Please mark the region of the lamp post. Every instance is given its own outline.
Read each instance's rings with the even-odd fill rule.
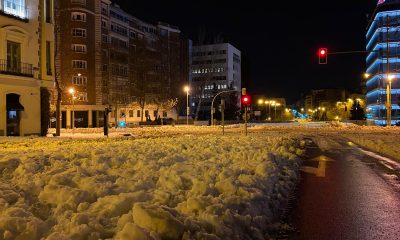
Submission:
[[[271,120],[271,104],[273,106],[277,103],[274,101],[268,101],[264,102],[268,105],[268,120]]]
[[[72,103],[72,124],[71,122],[72,133],[74,133],[74,120],[75,122],[74,117],[75,117],[74,114],[74,109],[75,111],[74,106],[75,94],[75,90],[74,88],[70,88],[69,91],[70,95],[71,93]]]
[[[187,103],[186,107],[187,105],[186,110],[186,115],[187,125],[189,125],[189,116],[190,112],[189,101],[189,96],[190,88],[189,86],[185,86],[184,89],[184,90],[186,93],[187,98],[187,102],[185,103]]]

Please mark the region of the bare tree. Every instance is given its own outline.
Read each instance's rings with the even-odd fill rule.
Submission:
[[[61,30],[60,15],[61,13],[59,4],[61,4],[59,0],[55,0],[55,7],[54,14],[55,12],[54,25],[54,36],[55,46],[54,50],[55,68],[54,73],[55,71],[55,84],[57,96],[56,99],[56,111],[55,109],[56,115],[56,136],[60,136],[61,134],[61,106],[63,90],[62,91],[61,74],[61,61],[59,53],[61,53],[59,51],[61,47]]]

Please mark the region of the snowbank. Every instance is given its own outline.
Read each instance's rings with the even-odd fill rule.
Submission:
[[[303,153],[301,140],[291,137],[282,137],[259,134],[248,137],[238,136],[218,137],[214,135],[161,137],[164,131],[161,127],[156,138],[147,138],[79,140],[75,139],[0,139],[0,239],[123,239],[143,240],[152,239],[264,239],[280,211],[297,179],[300,161],[299,156]]]
[[[391,158],[396,161],[400,162],[400,142],[399,133],[395,131],[396,132],[390,132],[388,131],[383,133],[378,134],[374,133],[365,133],[361,132],[349,134],[345,134],[344,136],[351,141],[356,144],[364,148],[369,150],[386,156]]]

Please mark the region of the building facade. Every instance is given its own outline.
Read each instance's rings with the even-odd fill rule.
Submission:
[[[400,109],[399,105],[400,87],[400,62],[399,58],[400,54],[400,35],[399,31],[400,27],[400,0],[388,0],[384,1],[380,0],[371,20],[366,37],[367,43],[366,49],[370,52],[367,57],[367,73],[369,77],[366,84],[367,90],[367,118],[369,123],[375,125],[387,125],[387,113],[388,105],[387,96],[391,96],[391,106],[392,120],[391,124],[393,125],[400,121]],[[391,92],[387,91],[388,80],[391,80]]]
[[[63,128],[70,128],[72,124],[71,112],[74,111],[75,118],[74,127],[101,127],[104,122],[104,108],[110,105],[114,108],[110,116],[110,121],[116,124],[140,122],[149,118],[153,120],[157,117],[176,117],[172,101],[179,97],[177,89],[181,90],[184,81],[188,82],[188,70],[185,77],[181,69],[182,55],[182,41],[179,28],[165,23],[149,24],[127,13],[117,5],[107,0],[72,0],[60,1],[58,8],[59,12],[58,19],[61,24],[59,31],[60,41],[57,62],[61,70],[60,77],[64,91],[62,110]],[[74,95],[67,93],[71,87],[76,90]]]
[[[211,114],[211,106],[214,96],[223,91],[237,91],[237,106],[240,107],[240,100],[241,82],[242,78],[241,73],[241,52],[229,43],[222,44],[218,44],[193,46],[191,73],[191,81],[190,85],[191,89],[191,110],[194,114],[198,109],[201,116],[207,120]]]
[[[0,136],[16,136],[39,135],[41,131],[41,88],[53,89],[54,85],[54,66],[53,62],[54,40],[53,11],[53,0],[0,0]]]

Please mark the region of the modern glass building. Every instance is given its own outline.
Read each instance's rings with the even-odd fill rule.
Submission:
[[[368,77],[366,85],[367,89],[367,118],[370,124],[381,125],[387,125],[387,95],[389,92],[387,89],[388,78],[391,79],[391,90],[390,94],[392,101],[392,126],[400,121],[400,0],[379,0],[378,5],[372,17],[366,36],[367,44],[366,48],[369,53],[366,60]]]

